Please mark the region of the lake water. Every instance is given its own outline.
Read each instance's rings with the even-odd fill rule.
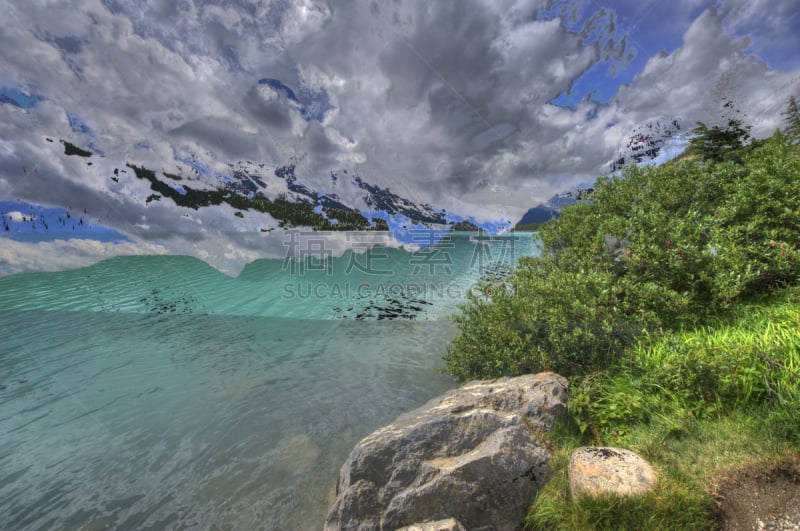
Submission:
[[[0,529],[319,529],[331,500],[340,467],[355,444],[372,431],[456,384],[437,368],[456,327],[448,320],[468,289],[484,275],[503,271],[521,255],[534,253],[531,235],[482,242],[461,234],[415,254],[397,249],[376,249],[371,255],[350,253],[325,261],[261,260],[248,265],[236,279],[223,275],[199,260],[185,257],[120,257],[76,271],[8,276],[0,280]]]

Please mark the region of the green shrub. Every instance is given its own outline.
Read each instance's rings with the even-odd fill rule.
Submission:
[[[589,202],[565,208],[558,219],[551,220],[540,229],[541,256],[521,259],[514,274],[499,284],[481,286],[481,294],[471,297],[454,318],[460,332],[450,346],[444,360],[447,369],[460,381],[553,369],[567,376],[585,374],[617,363],[645,332],[657,338],[661,332],[702,325],[714,316],[722,315],[753,296],[795,283],[800,275],[800,154],[780,135],[737,151],[737,162],[679,161],[659,167],[625,167],[621,178],[600,177]]]

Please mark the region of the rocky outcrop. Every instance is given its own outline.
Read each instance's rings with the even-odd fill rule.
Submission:
[[[624,496],[645,494],[653,489],[656,481],[656,475],[651,465],[644,459],[634,452],[620,448],[608,447],[583,447],[576,450],[571,456],[568,473],[571,495],[575,498],[583,496],[596,497],[612,495],[619,495]]]
[[[365,438],[354,449],[341,469],[336,499],[326,519],[325,530],[392,530],[419,523],[453,518],[467,529],[517,530],[539,488],[549,476],[547,464],[550,454],[537,433],[548,430],[566,410],[568,383],[563,377],[549,373],[488,381],[473,382],[433,400]]]

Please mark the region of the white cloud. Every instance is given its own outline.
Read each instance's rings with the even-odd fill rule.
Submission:
[[[0,247],[0,276],[35,271],[57,271],[85,267],[111,257],[123,255],[152,255],[167,254],[168,250],[165,246],[135,243],[105,243],[93,240],[80,239],[60,240],[36,243],[22,242],[3,237]]]
[[[757,58],[745,53],[749,40],[733,37],[725,29],[725,13],[712,8],[704,12],[687,30],[682,47],[671,54],[653,56],[631,85],[621,88],[614,101],[618,108],[613,119],[627,118],[629,123],[642,123],[650,117],[659,115],[683,117],[686,123],[713,120],[716,105],[714,90],[723,78],[729,79],[729,94],[741,111],[748,115],[757,137],[772,134],[780,119],[780,109],[793,89],[797,89],[797,74],[776,71]]]
[[[18,211],[11,211],[6,214],[7,217],[11,220],[15,222],[20,222],[24,221],[28,219],[28,216]]]

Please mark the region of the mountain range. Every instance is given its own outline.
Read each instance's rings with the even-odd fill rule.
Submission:
[[[678,155],[685,147],[687,143],[686,133],[680,119],[663,117],[650,120],[639,126],[626,136],[622,146],[616,153],[609,166],[610,174],[616,174],[625,166],[631,164],[660,164]],[[565,206],[582,201],[588,201],[593,190],[593,184],[585,184],[555,195],[546,201],[530,208],[514,226],[518,229],[532,229],[554,217],[558,217],[559,211]]]
[[[130,163],[114,168],[108,178],[116,184],[122,179],[135,178],[149,182],[150,193],[141,199],[146,206],[166,198],[178,205],[196,210],[227,204],[234,209],[233,215],[242,218],[247,210],[269,214],[275,221],[275,225],[261,227],[262,233],[276,229],[302,226],[320,230],[405,230],[416,227],[450,227],[456,230],[478,230],[486,228],[472,218],[453,214],[426,203],[417,203],[390,190],[370,183],[360,175],[344,169],[331,170],[325,188],[313,187],[303,182],[297,172],[300,159],[294,158],[279,166],[243,161],[227,164],[227,172],[209,173],[190,153],[177,173],[159,172]],[[608,166],[612,174],[628,164],[654,162],[675,156],[685,143],[682,124],[676,119],[659,118],[647,122],[630,133]],[[528,210],[516,224],[517,229],[533,228],[557,215],[564,206],[589,199],[593,188],[591,182],[558,194]],[[89,167],[94,156],[103,159],[103,153],[62,140],[63,156],[85,158]],[[8,232],[14,225],[29,224],[33,217],[14,220],[4,217],[2,228]],[[40,222],[39,230],[48,228]],[[299,103],[303,100],[291,94]]]
[[[242,160],[228,165],[229,175],[223,175],[216,180],[197,168],[184,175],[156,171],[127,162],[127,167],[136,178],[149,182],[151,193],[144,200],[146,205],[165,198],[170,199],[178,206],[197,209],[227,204],[238,211],[234,214],[242,218],[242,211],[253,210],[270,214],[281,228],[305,226],[320,230],[388,230],[392,224],[436,226],[452,225],[465,220],[458,216],[448,215],[445,209],[437,209],[426,203],[418,204],[393,192],[388,188],[373,185],[357,174],[342,170],[329,172],[330,186],[325,190],[315,189],[302,182],[296,173],[297,161],[293,159],[284,165],[275,167]],[[63,155],[91,159],[96,153],[82,148],[62,139]],[[129,170],[117,167],[108,178],[117,184]]]

